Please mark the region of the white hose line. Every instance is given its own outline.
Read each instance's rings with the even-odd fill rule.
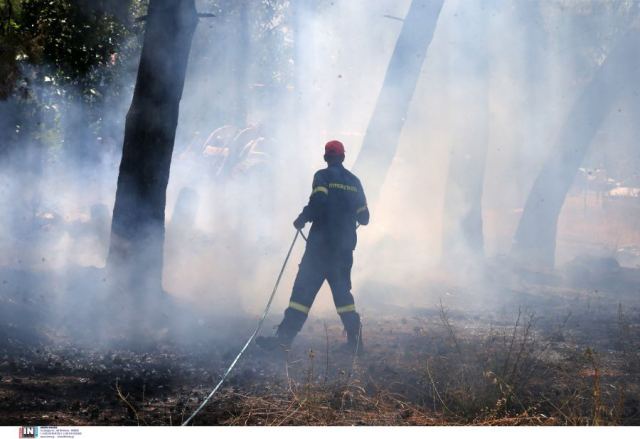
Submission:
[[[301,231],[297,230],[277,279],[274,287],[265,309],[254,331],[223,375],[220,381],[198,407],[181,426],[185,426],[189,424],[194,417],[202,410],[221,386],[255,337],[260,330],[270,308],[281,279],[297,238]]]

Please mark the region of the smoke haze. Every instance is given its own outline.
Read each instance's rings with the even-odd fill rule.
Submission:
[[[348,170],[356,160],[410,1],[247,2],[217,2],[201,0],[197,10],[217,14],[200,20],[193,40],[182,101],[167,196],[164,289],[202,313],[233,317],[260,313],[295,232],[291,223],[308,200],[314,171],[323,167],[323,144],[333,138],[345,143]],[[397,152],[378,198],[370,207],[372,223],[359,229],[353,274],[353,290],[358,306],[373,315],[388,307],[427,307],[464,285],[478,297],[492,287],[467,261],[477,257],[463,241],[446,244],[459,246],[459,264],[442,266],[444,223],[470,209],[464,200],[446,204],[448,185],[476,183],[450,180],[451,161],[484,151],[487,160],[481,173],[484,256],[491,262],[507,256],[530,190],[578,96],[623,34],[636,24],[636,2],[538,2],[446,0],[440,15],[404,125]],[[50,290],[62,309],[81,295],[86,306],[101,287],[77,274],[77,267],[104,268],[123,137],[123,124],[131,98],[138,58],[134,56],[130,64],[121,66],[120,92],[106,99],[100,138],[84,122],[84,104],[49,95],[46,88],[35,92],[57,109],[58,119],[15,122],[11,100],[0,102],[0,124],[5,132],[23,129],[20,123],[57,125],[60,138],[25,141],[6,150],[0,168],[0,265],[16,272],[53,273],[57,283]],[[637,203],[637,196],[606,198],[611,189],[640,187],[635,139],[638,103],[636,94],[616,102],[594,139],[565,203],[558,224],[556,263],[559,267],[580,255],[615,256],[621,248],[640,246],[637,224],[620,206],[606,210],[603,203]],[[286,306],[303,247],[297,244],[272,311],[275,320]],[[335,312],[326,284],[319,294],[311,315],[330,316]],[[486,142],[474,133],[485,120]],[[635,268],[636,261],[630,256],[620,262]],[[86,158],[85,147],[98,152],[91,160]],[[361,176],[366,193],[368,181],[377,176]],[[481,60],[484,68],[467,59]]]

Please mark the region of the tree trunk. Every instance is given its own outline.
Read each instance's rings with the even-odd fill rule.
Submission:
[[[550,157],[545,162],[528,196],[516,233],[511,253],[515,260],[534,268],[553,268],[555,261],[557,223],[559,215],[569,189],[594,137],[614,103],[625,93],[639,93],[636,79],[640,74],[640,60],[637,56],[637,48],[640,44],[640,33],[635,29],[631,29],[617,44],[597,70],[574,104],[560,131]]]
[[[236,95],[235,112],[233,119],[233,123],[240,129],[246,127],[248,114],[249,72],[250,44],[250,36],[249,2],[246,0],[238,1],[237,22],[236,34],[237,44],[233,51],[235,59],[234,65],[235,75],[235,91]]]
[[[457,34],[448,39],[454,48],[450,52],[448,87],[449,130],[451,131],[451,148],[448,179],[446,189],[444,211],[443,249],[442,254],[444,264],[458,267],[464,261],[475,263],[483,258],[484,252],[482,206],[485,166],[489,137],[489,123],[488,20],[489,10],[484,2],[481,9],[463,5],[456,15],[454,30]]]
[[[515,3],[515,23],[522,29],[523,35],[522,62],[514,73],[525,83],[524,98],[524,111],[516,124],[518,135],[515,141],[519,146],[515,154],[512,177],[517,193],[518,200],[525,198],[531,176],[522,170],[531,169],[531,151],[535,151],[544,140],[546,135],[544,120],[541,116],[545,111],[545,99],[541,92],[542,86],[545,81],[545,74],[551,67],[548,57],[549,46],[547,41],[551,38],[545,28],[541,11],[544,7],[543,2],[531,1]],[[569,54],[564,54],[563,62],[571,69],[573,65]],[[515,201],[512,206],[521,204]],[[575,31],[571,28],[567,31]]]
[[[374,202],[378,197],[387,172],[395,155],[401,133],[412,97],[417,83],[428,48],[433,36],[439,14],[444,0],[413,0],[406,16],[386,73],[382,88],[363,140],[362,147],[354,166],[354,171],[364,179],[370,205]]]
[[[305,134],[309,127],[314,125],[309,116],[309,109],[313,107],[310,97],[310,93],[315,73],[314,53],[315,43],[310,24],[315,11],[311,0],[298,0],[291,3],[293,32],[293,84],[294,88],[289,108],[290,114],[290,121],[289,125],[292,129],[285,131],[291,134],[290,143],[298,146],[292,149],[290,158],[291,162],[303,162],[310,158],[306,155],[308,138]]]
[[[132,101],[126,120],[123,152],[119,172],[112,224],[108,266],[119,282],[127,290],[134,286],[138,292],[149,292],[156,293],[161,291],[166,193],[181,97],[192,38],[197,22],[197,15],[194,0],[151,0],[149,5],[144,39],[138,73]]]

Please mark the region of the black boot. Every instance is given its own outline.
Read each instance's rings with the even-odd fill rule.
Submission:
[[[361,326],[359,326],[357,330],[353,331],[347,331],[347,344],[354,353],[360,354],[364,352]]]
[[[256,337],[256,344],[264,350],[273,351],[279,348],[285,351],[290,350],[293,340],[302,327],[306,319],[306,314],[303,313],[296,310],[287,309],[285,312],[285,316],[278,328],[275,336],[269,337]]]
[[[290,350],[291,342],[293,340],[284,339],[280,337],[276,336],[267,337],[261,336],[256,338],[256,344],[261,348],[266,351],[275,351],[279,349],[286,351]]]
[[[364,352],[360,316],[355,312],[341,313],[341,319],[347,334],[347,343],[343,349],[351,353],[357,354],[361,354]]]

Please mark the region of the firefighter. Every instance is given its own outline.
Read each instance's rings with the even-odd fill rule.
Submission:
[[[297,333],[301,330],[316,296],[324,281],[328,281],[336,308],[347,334],[347,343],[345,347],[349,352],[358,353],[362,351],[361,328],[360,316],[356,311],[354,300],[351,290],[351,271],[357,238],[356,233],[357,224],[366,225],[369,221],[369,213],[363,188],[358,178],[342,166],[346,154],[343,144],[335,139],[325,145],[324,159],[327,163],[327,167],[315,173],[309,202],[294,222],[294,227],[300,231],[308,221],[312,223],[303,257],[294,283],[289,305],[274,337],[258,337],[257,344],[268,351],[280,347],[288,350]]]

